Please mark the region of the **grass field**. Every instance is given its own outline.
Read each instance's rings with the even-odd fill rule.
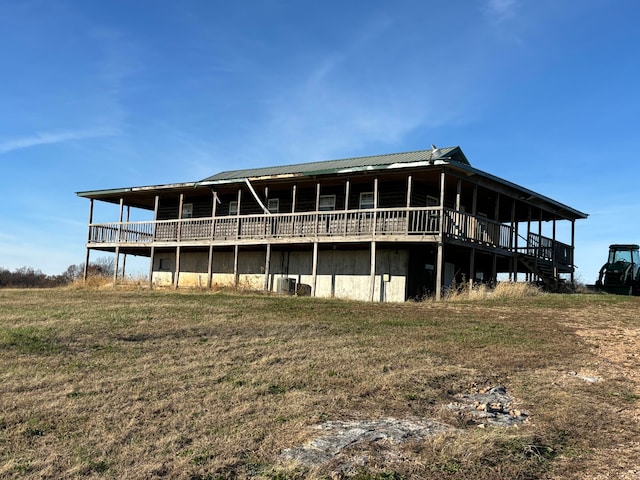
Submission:
[[[304,444],[318,433],[313,427],[329,420],[431,418],[455,426],[458,430],[400,446],[403,461],[386,463],[375,453],[383,446],[370,444],[369,461],[351,475],[358,479],[571,479],[638,478],[640,470],[639,418],[640,298],[593,295],[549,295],[469,301],[380,304],[261,295],[183,291],[53,289],[49,290],[0,290],[0,478],[79,478],[290,479],[339,477],[334,463],[312,467],[281,461],[282,450]],[[471,386],[505,385],[520,409],[529,413],[529,421],[516,428],[480,428],[444,407]]]

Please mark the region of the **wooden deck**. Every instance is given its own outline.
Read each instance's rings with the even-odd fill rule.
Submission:
[[[551,261],[560,265],[572,265],[572,250],[570,246],[546,237],[531,233],[517,242],[514,229],[511,225],[500,223],[459,211],[437,207],[412,208],[407,208],[311,212],[196,218],[177,220],[102,223],[89,225],[88,246],[92,248],[126,246],[217,245],[284,243],[381,241],[433,242],[441,239],[471,246],[500,250],[504,254],[520,254]]]

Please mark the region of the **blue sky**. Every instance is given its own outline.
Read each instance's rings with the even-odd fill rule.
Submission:
[[[76,191],[198,180],[223,170],[426,149],[432,145],[461,147],[473,166],[553,198],[591,215],[576,224],[577,279],[593,284],[610,243],[640,242],[640,188],[640,126],[640,3],[633,0],[321,0],[135,0],[0,0],[0,192],[0,268],[30,266],[54,275],[83,260],[89,202],[75,196]],[[117,211],[106,209],[104,221],[117,220]]]

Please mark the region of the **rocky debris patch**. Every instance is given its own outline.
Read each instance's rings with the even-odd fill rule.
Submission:
[[[316,438],[299,447],[285,449],[280,456],[284,462],[297,462],[310,467],[331,464],[335,464],[339,475],[348,475],[359,467],[381,460],[387,463],[401,462],[405,460],[398,446],[411,441],[419,441],[446,432],[460,431],[452,426],[434,420],[417,418],[407,419],[386,418],[377,420],[343,421],[329,421],[314,427],[319,433]],[[456,401],[445,406],[470,422],[482,427],[489,426],[508,427],[527,421],[528,414],[512,407],[513,401],[503,386],[494,386],[479,389],[473,384],[468,393],[456,395]]]
[[[568,375],[587,382],[590,383],[597,383],[601,381],[601,378],[596,376],[590,376],[578,374],[578,373],[574,371],[569,371]]]
[[[383,457],[386,462],[401,462],[403,458],[394,446],[414,440],[418,440],[454,429],[450,426],[430,419],[403,419],[387,418],[376,420],[348,421],[330,421],[318,426],[313,427],[321,432],[320,436],[300,447],[291,448],[283,451],[281,457],[285,461],[295,461],[308,466],[315,466],[333,462],[337,464],[342,474],[368,464],[370,452],[375,451],[377,455]]]
[[[503,427],[516,425],[524,422],[528,420],[528,414],[521,410],[513,407],[513,399],[509,396],[505,387],[501,386],[495,386],[479,388],[474,384],[470,386],[470,393],[458,394],[455,401],[447,405],[446,409],[455,411],[460,415],[481,427],[490,426],[498,426]]]

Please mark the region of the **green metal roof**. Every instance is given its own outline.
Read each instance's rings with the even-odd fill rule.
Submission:
[[[362,157],[306,163],[251,169],[225,171],[203,179],[202,182],[230,181],[231,180],[289,176],[307,176],[311,175],[344,173],[361,170],[409,166],[413,166],[421,162],[433,162],[437,161],[446,162],[453,161],[465,165],[470,165],[460,148],[456,146],[436,149]]]

